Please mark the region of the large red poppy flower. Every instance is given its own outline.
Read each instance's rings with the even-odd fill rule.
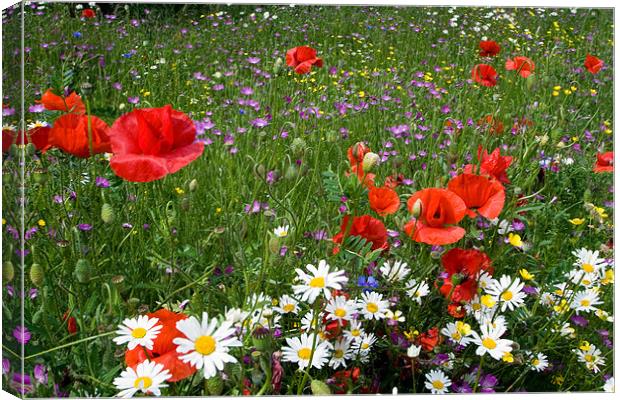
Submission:
[[[527,57],[522,56],[518,56],[513,59],[507,59],[505,66],[506,70],[516,70],[523,78],[527,78],[535,69],[535,65],[533,61]]]
[[[176,351],[177,345],[172,342],[177,337],[185,337],[176,327],[176,323],[189,317],[182,313],[175,313],[165,309],[161,309],[153,313],[148,314],[148,318],[158,318],[162,329],[155,339],[151,350],[138,346],[132,350],[127,350],[125,354],[125,361],[128,366],[134,368],[140,363],[148,358],[152,361],[164,365],[164,369],[168,369],[172,377],[167,380],[170,382],[175,382],[187,378],[197,370],[189,364],[180,360]]]
[[[111,152],[110,141],[108,134],[109,128],[107,124],[96,116],[91,116],[72,114],[65,114],[56,119],[52,128],[49,132],[48,142],[50,146],[56,147],[65,152],[81,158],[86,158],[90,156],[88,122],[90,117],[90,126],[92,138],[92,154]]]
[[[456,194],[446,189],[434,188],[428,188],[415,193],[408,199],[408,208],[410,212],[414,212],[414,208],[418,199],[420,208],[418,218],[412,220],[405,225],[405,232],[415,241],[433,245],[442,245],[454,243],[462,238],[465,234],[465,230],[460,227],[451,225],[457,224],[464,218],[467,208],[463,200]]]
[[[480,41],[479,45],[480,51],[480,56],[485,57],[489,57],[496,56],[500,51],[500,47],[498,43],[492,40],[487,40],[489,41]]]
[[[597,160],[593,170],[596,173],[609,172],[613,172],[614,170],[613,164],[614,152],[610,152],[602,153],[597,153]]]
[[[478,158],[480,162],[479,174],[483,175],[487,175],[492,177],[505,184],[511,183],[507,176],[506,171],[511,164],[512,160],[512,156],[501,156],[499,147],[497,148],[490,154],[480,146],[478,147]],[[464,172],[469,173],[473,173],[473,171],[479,169],[471,164],[465,166]]]
[[[483,252],[473,249],[469,249],[453,248],[443,255],[441,260],[447,275],[439,289],[442,294],[452,302],[458,302],[469,301],[475,296],[478,285],[477,281],[479,273],[482,271],[492,274],[493,270],[490,258]]]
[[[358,236],[363,238],[368,242],[372,243],[372,250],[381,249],[388,249],[389,245],[387,241],[387,231],[383,223],[379,220],[367,215],[358,217],[354,217],[347,236]],[[337,244],[342,243],[344,235],[349,224],[349,217],[348,215],[343,218],[341,226],[341,231],[332,238],[332,241]],[[333,251],[333,254],[337,254],[340,250],[339,246],[336,246]]]
[[[472,79],[476,82],[484,86],[491,87],[495,86],[497,83],[497,73],[495,69],[491,65],[483,64],[477,64],[472,70]]]
[[[317,53],[315,49],[307,46],[298,46],[287,51],[286,56],[286,62],[288,66],[293,67],[297,74],[306,74],[310,72],[312,66],[322,67],[323,63],[322,58],[317,58]]]
[[[477,213],[489,219],[493,219],[498,217],[503,208],[505,200],[505,191],[503,186],[499,181],[482,176],[468,173],[464,173],[448,181],[448,189],[453,192],[463,199],[468,209],[466,212],[469,217],[474,218]]]
[[[595,74],[599,72],[604,65],[603,61],[597,57],[587,54],[584,64],[586,68],[590,73]]]
[[[32,142],[37,150],[45,150],[48,146],[48,137],[52,127],[42,126],[28,130],[22,139],[21,131],[20,133],[11,129],[3,129],[2,134],[2,150],[5,154],[12,144],[20,145],[24,145]]]
[[[89,18],[87,19],[95,18],[96,14],[94,10],[92,9],[84,9],[82,12],[81,16],[84,18]]]
[[[172,109],[169,104],[164,107],[139,109],[123,115],[115,121],[110,131],[111,144],[114,155],[110,161],[111,168],[117,175],[126,180],[136,182],[146,182],[160,179],[167,175],[175,172],[187,165],[201,155],[204,149],[204,143],[195,142],[196,129],[193,122],[186,114]]]
[[[47,110],[69,112],[77,114],[84,114],[86,110],[80,96],[75,91],[65,98],[57,95],[52,92],[52,89],[48,89],[42,96],[40,101],[36,101],[42,104]]]
[[[370,208],[381,216],[384,216],[396,213],[400,207],[400,200],[398,194],[393,189],[386,187],[372,187],[368,193]]]
[[[418,340],[419,344],[423,349],[423,350],[428,352],[431,351],[439,344],[440,340],[439,331],[437,327],[434,327],[425,332],[419,335]]]

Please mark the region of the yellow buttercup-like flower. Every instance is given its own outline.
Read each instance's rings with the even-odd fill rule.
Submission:
[[[520,236],[521,235],[509,233],[509,242],[512,246],[521,248],[523,246],[523,242]]]
[[[521,276],[524,280],[530,280],[534,279],[534,275],[530,273],[526,270],[528,269],[522,268],[524,269],[519,270],[519,272]]]
[[[575,218],[568,220],[570,223],[576,226],[583,224],[585,221],[585,219],[583,218]]]

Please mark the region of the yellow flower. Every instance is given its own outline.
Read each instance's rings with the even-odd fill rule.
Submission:
[[[583,224],[585,221],[585,219],[583,218],[574,218],[569,220],[570,223],[576,226],[579,225]]]
[[[610,283],[614,283],[614,270],[612,269],[610,269],[606,271],[605,272],[604,278],[601,280],[601,284],[606,285]]]
[[[468,324],[461,321],[457,321],[456,326],[456,328],[459,333],[464,336],[469,334],[471,331],[471,326]]]
[[[185,193],[184,190],[178,187],[176,187],[175,190],[178,195],[181,195]]]
[[[535,276],[528,271],[524,268],[519,271],[519,272],[521,276],[524,280],[530,280],[534,279]]]
[[[520,236],[521,235],[509,233],[509,242],[512,246],[520,248],[523,246],[523,242]]]
[[[565,95],[570,95],[572,93],[570,89],[566,89],[563,91]]]
[[[553,89],[555,91],[557,91],[561,90],[561,86],[554,86]]]
[[[496,300],[490,295],[486,294],[488,295],[484,295],[480,298],[480,302],[486,306],[487,308],[491,308],[496,304]]]
[[[559,386],[560,385],[562,385],[564,381],[564,377],[560,375],[557,375],[552,378],[552,383]]]
[[[5,225],[7,222],[5,218],[2,218],[2,225]]]
[[[39,219],[37,223],[40,227],[45,227],[46,225],[46,221],[42,219]]]
[[[594,89],[590,89],[590,91],[592,95],[596,95],[597,93],[598,92]]]
[[[218,207],[217,209],[216,207],[216,213],[221,213],[222,209],[223,208]]]
[[[590,348],[590,343],[587,341],[582,341],[579,346],[579,350],[580,349],[583,351],[588,351]]]
[[[599,216],[599,217],[603,219],[608,217],[608,215],[605,211],[604,208],[600,207],[594,207],[594,209],[597,213]]]
[[[553,91],[552,94],[554,97],[558,96],[559,94],[559,92],[557,91]]]
[[[514,362],[514,358],[512,354],[509,352],[507,352],[503,354],[502,359],[505,362],[509,363],[513,363]]]
[[[364,91],[360,91],[359,90],[358,95],[360,98],[364,98],[365,97],[365,93]]]

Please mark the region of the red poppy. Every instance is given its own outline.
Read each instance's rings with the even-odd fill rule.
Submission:
[[[404,175],[400,174],[396,175],[397,176],[392,175],[387,177],[384,182],[384,186],[393,189],[403,184],[404,179]]]
[[[80,96],[75,91],[65,98],[57,95],[52,92],[52,89],[48,89],[42,96],[40,101],[36,101],[42,104],[47,110],[69,112],[77,114],[84,114],[86,110],[85,106]]]
[[[495,69],[491,66],[486,64],[477,64],[472,70],[472,79],[476,82],[484,86],[491,87],[495,86],[497,83],[497,73]]]
[[[480,175],[487,175],[505,184],[511,183],[507,176],[506,171],[511,164],[512,160],[512,156],[501,156],[499,147],[497,148],[489,155],[486,150],[483,151],[481,146],[478,147],[478,158],[480,161]],[[473,173],[474,169],[474,165],[470,164],[463,169],[467,173]]]
[[[455,318],[459,319],[465,317],[466,313],[466,309],[464,308],[462,304],[454,302],[454,303],[449,304],[447,308],[448,312],[448,314]]]
[[[469,217],[475,218],[476,212],[482,216],[489,219],[497,218],[501,212],[503,208],[505,200],[505,191],[503,186],[499,181],[482,176],[468,173],[464,173],[448,181],[448,189],[453,192],[463,199],[468,209],[466,212]]]
[[[162,328],[160,332],[155,339],[151,350],[138,346],[132,350],[126,350],[125,357],[126,364],[130,367],[135,368],[138,364],[147,359],[147,355],[150,360],[164,365],[165,369],[168,369],[172,377],[167,381],[174,382],[187,378],[197,370],[189,364],[180,360],[176,351],[177,345],[172,342],[176,337],[185,337],[176,327],[176,323],[189,317],[182,313],[175,313],[165,309],[161,309],[153,313],[148,314],[148,318],[158,318]]]
[[[614,169],[613,164],[614,151],[600,154],[602,153],[597,153],[597,160],[593,170],[596,173],[609,172],[613,172]]]
[[[535,65],[533,61],[527,57],[522,56],[518,56],[513,59],[507,59],[505,66],[506,70],[516,70],[523,78],[527,78],[535,69]]]
[[[486,129],[489,134],[499,134],[503,133],[504,129],[504,124],[500,119],[496,119],[493,115],[489,114],[484,117],[478,121],[478,126]]]
[[[94,10],[92,9],[84,9],[82,12],[81,16],[84,18],[89,18],[87,19],[95,18],[96,14]]]
[[[389,248],[389,244],[387,242],[387,231],[383,223],[379,220],[367,215],[358,217],[354,217],[347,236],[358,236],[363,238],[372,243],[372,250]],[[345,232],[346,232],[350,217],[348,215],[343,218],[341,226],[341,231],[332,238],[333,242],[338,244],[342,243]],[[337,254],[340,250],[339,246],[336,246],[333,251],[333,254]]]
[[[169,104],[164,107],[137,109],[118,118],[110,130],[110,136],[112,151],[114,155],[110,161],[111,168],[117,175],[126,180],[134,182],[146,182],[156,180],[175,172],[187,165],[201,155],[204,149],[204,143],[195,142],[196,129],[193,122],[186,114],[172,109]]]
[[[400,200],[398,194],[393,189],[386,187],[374,187],[370,189],[368,196],[369,200],[370,208],[382,217],[396,213],[400,207]]]
[[[2,151],[7,152],[12,144],[21,145],[31,143],[33,143],[37,150],[45,150],[48,146],[48,137],[52,127],[42,126],[40,127],[36,127],[27,131],[23,138],[21,134],[11,129],[3,129],[2,134]]]
[[[298,46],[287,51],[286,56],[286,61],[287,65],[294,68],[297,74],[306,74],[310,72],[312,66],[322,67],[323,63],[322,59],[317,57],[316,50],[307,46]]]
[[[360,367],[356,367],[350,370],[341,370],[334,373],[332,377],[333,385],[339,388],[335,390],[335,394],[342,394],[346,393],[346,389],[350,383],[354,383],[358,380],[360,373]]]
[[[72,114],[65,114],[56,119],[53,128],[49,131],[48,142],[50,146],[56,147],[65,152],[81,158],[86,158],[90,156],[88,122],[90,117],[90,126],[92,138],[92,150],[93,154],[111,152],[110,141],[108,134],[109,128],[106,123],[97,117],[91,116]]]
[[[433,328],[419,335],[418,339],[419,343],[424,351],[432,351],[439,343],[440,338],[439,335],[439,331],[437,327],[433,327]]]
[[[492,275],[493,271],[490,258],[483,252],[473,249],[469,249],[453,248],[443,255],[441,261],[448,276],[444,278],[442,285],[439,289],[442,294],[452,302],[457,303],[470,300],[475,296],[478,285],[477,281],[479,272],[483,271]]]
[[[419,199],[421,208],[418,218],[412,220],[405,225],[405,231],[413,240],[433,245],[442,245],[454,243],[462,238],[465,234],[465,230],[460,227],[451,225],[457,224],[464,218],[467,208],[463,200],[456,194],[446,189],[434,188],[428,188],[415,193],[408,199],[408,208],[410,212],[414,212],[414,207]]]
[[[485,57],[489,57],[496,56],[500,51],[500,47],[498,43],[492,40],[488,40],[490,41],[480,41],[479,45],[480,51],[480,56]]]
[[[603,61],[597,57],[587,54],[584,64],[586,68],[590,73],[595,74],[599,72],[604,65]]]
[[[63,322],[67,321],[67,330],[70,334],[74,334],[77,333],[77,325],[76,318],[72,316],[69,315],[69,311],[68,311],[63,314],[62,320]]]

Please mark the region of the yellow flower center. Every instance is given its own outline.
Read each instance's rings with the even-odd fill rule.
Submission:
[[[334,356],[336,358],[341,358],[345,355],[344,354],[343,350],[339,349],[337,349],[336,351],[335,349]]]
[[[361,348],[365,350],[369,348],[370,347],[369,343],[366,342],[362,344],[361,347]]]
[[[294,304],[286,304],[283,308],[283,309],[286,313],[291,312],[293,311],[295,307]]]
[[[461,338],[461,334],[458,332],[453,332],[451,336],[455,341],[459,341]]]
[[[379,310],[379,308],[377,304],[373,303],[368,303],[366,307],[369,312],[374,314],[375,313]]]
[[[145,337],[147,331],[146,329],[142,327],[140,327],[133,329],[133,331],[131,333],[132,337],[137,339]]]
[[[479,311],[481,308],[481,307],[480,303],[473,303],[472,305],[472,309],[475,311]]]
[[[491,338],[488,337],[483,340],[482,341],[482,345],[487,348],[492,350],[492,349],[496,348],[497,345],[495,341]]]
[[[588,354],[584,356],[584,359],[588,362],[593,362],[595,358],[594,357],[593,355]]]
[[[211,336],[201,336],[196,339],[195,344],[195,350],[199,353],[203,355],[209,355],[215,351],[216,345],[215,339]]]
[[[151,378],[147,376],[142,376],[144,377],[138,377],[134,382],[134,388],[138,389],[143,388],[149,388],[152,384],[153,383]]]
[[[334,315],[340,318],[346,316],[346,310],[342,308],[339,308],[334,311]]]
[[[591,303],[588,299],[583,299],[582,301],[581,299],[580,305],[584,307],[589,307]]]
[[[536,359],[532,361],[532,363],[534,366],[538,366],[540,363],[541,362],[537,359]]]
[[[505,291],[501,296],[504,301],[510,301],[513,297],[513,293],[510,291]]]
[[[585,272],[590,273],[591,273],[595,270],[594,269],[593,265],[588,263],[584,263],[582,266],[582,268]]]
[[[323,277],[315,277],[310,281],[309,286],[313,288],[324,288],[325,286],[325,278]]]
[[[358,329],[355,329],[351,330],[351,335],[355,337],[359,336],[360,334],[360,330]]]
[[[442,381],[436,380],[432,383],[434,389],[440,390],[444,389],[444,385]]]
[[[311,350],[310,348],[303,348],[299,350],[298,351],[298,357],[303,360],[310,360]]]

